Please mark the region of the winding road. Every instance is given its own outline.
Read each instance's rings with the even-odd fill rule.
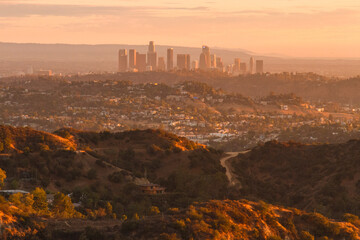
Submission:
[[[249,151],[235,152],[226,152],[226,156],[224,157],[220,160],[221,164],[226,170],[226,174],[229,180],[230,187],[231,186],[235,186],[239,188],[241,188],[241,184],[239,180],[237,178],[236,174],[233,173],[231,165],[228,160],[237,156],[240,154],[244,154],[250,151],[248,150]]]

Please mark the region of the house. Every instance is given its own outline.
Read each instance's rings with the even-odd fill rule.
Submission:
[[[17,193],[28,194],[29,192],[21,190],[0,190],[0,195],[3,196],[7,198],[12,195]]]
[[[157,184],[148,183],[146,184],[142,184],[138,185],[140,188],[142,192],[142,193],[150,195],[160,194],[164,194],[165,192],[165,188]]]

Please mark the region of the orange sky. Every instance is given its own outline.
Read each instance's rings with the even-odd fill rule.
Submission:
[[[148,40],[153,40],[158,44],[180,46],[199,46],[206,44],[213,47],[234,48],[244,49],[261,54],[274,54],[299,57],[337,57],[360,58],[360,0],[253,0],[249,1],[229,0],[176,0],[100,0],[22,0],[0,0],[0,41],[5,42],[73,43],[99,44],[104,43],[135,44],[147,44]]]

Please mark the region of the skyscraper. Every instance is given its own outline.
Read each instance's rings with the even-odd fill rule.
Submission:
[[[136,64],[137,62],[136,66],[139,72],[146,71],[146,65],[147,67],[146,60],[146,54],[144,54],[136,53]]]
[[[167,71],[171,71],[173,69],[174,65],[174,52],[173,48],[169,48],[168,50],[167,48]]]
[[[177,68],[180,70],[190,70],[190,64],[191,66],[190,59],[190,55],[188,54],[177,54]]]
[[[152,67],[152,69],[154,72],[157,68],[157,54],[155,50],[155,45],[153,41],[150,41],[149,44],[147,56],[147,65]]]
[[[221,57],[217,57],[216,60],[216,66],[219,70],[223,71],[224,67],[224,65]]]
[[[120,72],[124,72],[126,71],[128,66],[127,51],[126,49],[120,49],[118,55],[118,71]]]
[[[199,68],[199,62],[196,60],[195,59],[192,63],[192,69],[195,70]]]
[[[149,43],[148,50],[149,53],[154,53],[155,51],[155,46],[154,41],[150,41]]]
[[[161,71],[165,71],[166,68],[165,61],[164,57],[159,57],[158,60],[158,70]]]
[[[130,49],[129,52],[129,68],[134,69],[136,68],[136,50],[134,49]]]
[[[235,58],[234,60],[234,64],[233,71],[236,72],[240,72],[240,66],[241,62],[240,58]]]
[[[250,74],[254,74],[255,61],[253,57],[250,58],[249,67],[249,72]]]
[[[203,47],[202,45],[202,53],[200,55],[199,65],[200,69],[205,70],[207,70],[211,68],[211,62],[210,51],[209,47],[204,45]]]
[[[210,55],[211,61],[211,68],[216,68],[217,64],[216,59],[216,54],[212,54]]]
[[[186,54],[186,69],[189,70],[191,69],[191,59],[190,54]]]
[[[264,72],[263,67],[263,60],[256,60],[256,73],[260,74]]]
[[[247,68],[246,63],[240,63],[240,70],[241,74],[246,74]]]

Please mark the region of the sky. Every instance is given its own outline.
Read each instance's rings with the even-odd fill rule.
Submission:
[[[236,49],[244,49],[259,54],[301,57],[360,58],[360,0],[150,0],[0,0],[0,42],[100,44],[138,44],[145,45],[151,40],[160,45],[199,47],[204,44],[213,47]]]

